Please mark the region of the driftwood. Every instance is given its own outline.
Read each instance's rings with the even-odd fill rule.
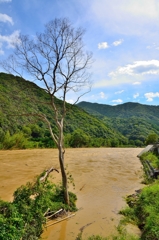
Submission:
[[[45,226],[48,227],[56,224],[62,221],[72,217],[76,215],[77,214],[72,214],[68,216],[59,220],[48,225]]]
[[[49,219],[48,222],[49,221],[51,220],[49,218],[53,217],[54,216],[64,210],[62,209],[58,210],[57,212],[55,212],[52,214],[46,217],[47,218],[45,219]]]
[[[45,213],[44,212],[44,217],[47,215],[50,210],[50,209],[49,207]]]
[[[40,178],[40,180],[41,182],[46,181],[49,175],[52,171],[55,171],[59,173],[60,172],[56,169],[52,167],[52,168],[46,170],[46,172],[44,176]]]

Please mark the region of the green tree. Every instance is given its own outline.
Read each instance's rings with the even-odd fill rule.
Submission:
[[[114,138],[115,139],[111,140],[111,147],[118,147],[119,146],[119,142],[118,139]]]
[[[90,139],[88,135],[84,133],[84,131],[80,129],[78,129],[74,131],[71,138],[70,143],[71,147],[79,147],[88,146],[89,141]]]
[[[23,126],[22,129],[22,131],[26,137],[30,137],[32,132],[31,128],[27,126]]]
[[[3,144],[3,149],[10,149],[12,146],[13,145],[11,141],[11,136],[9,131],[7,131],[4,137]]]
[[[147,138],[146,141],[147,146],[149,144],[153,144],[157,142],[158,140],[158,135],[155,133],[150,133]]]
[[[34,138],[42,137],[43,136],[43,132],[41,128],[36,124],[32,124],[28,126],[31,128],[31,136]]]

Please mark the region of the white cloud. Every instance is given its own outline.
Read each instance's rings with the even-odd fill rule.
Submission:
[[[11,17],[6,14],[4,14],[0,13],[0,22],[8,22],[12,24],[13,26],[14,23]]]
[[[115,72],[111,72],[107,75],[110,77],[116,78],[114,77],[116,77],[116,73]]]
[[[118,46],[118,45],[122,44],[123,40],[124,39],[119,39],[121,40],[115,41],[113,43],[114,46]]]
[[[138,96],[139,98],[139,93],[137,93],[133,95],[133,99],[134,97],[136,99]]]
[[[109,46],[107,42],[102,42],[98,44],[98,49],[104,49],[109,48]],[[124,39],[119,39],[121,40],[115,41],[111,44],[115,46],[115,47],[121,44],[122,44],[123,40]]]
[[[0,3],[5,2],[11,2],[13,0],[0,0]]]
[[[145,48],[150,49],[155,49],[159,50],[159,47],[158,43],[154,43],[151,45],[149,45]]]
[[[159,60],[149,60],[147,61],[136,61],[132,64],[129,64],[123,67],[118,67],[116,71],[114,72],[112,72],[108,75],[116,76],[120,74],[127,75],[132,75],[130,76],[137,75],[146,75],[148,74],[155,75],[159,74]]]
[[[115,94],[120,94],[124,92],[124,90],[119,91],[115,92]]]
[[[134,82],[133,85],[140,85],[142,83],[140,82]]]
[[[122,99],[118,99],[116,100],[112,100],[113,103],[117,103],[120,104],[124,101]]]
[[[100,94],[100,98],[105,99],[107,99],[107,97],[104,92],[100,92],[99,96]]]
[[[72,99],[70,99],[66,100],[67,103],[74,104],[76,102]]]
[[[109,48],[109,46],[107,42],[102,42],[98,44],[98,49],[104,49]]]
[[[155,92],[148,92],[150,93],[146,93],[144,94],[148,102],[149,102],[153,101],[153,97],[154,98],[158,97],[159,99],[159,92],[153,93]]]
[[[6,44],[7,42],[7,48],[14,48],[14,44],[16,43],[20,43],[19,35],[19,31],[17,30],[18,31],[14,31],[11,35],[7,36],[0,35],[0,42],[1,44],[5,42]]]

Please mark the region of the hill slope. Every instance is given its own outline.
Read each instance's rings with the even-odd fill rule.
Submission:
[[[155,106],[145,105],[137,103],[134,103],[130,102],[114,106],[107,105],[103,104],[93,103],[85,102],[81,102],[77,104],[80,107],[84,109],[88,112],[93,114],[94,115],[101,115],[112,118],[113,117],[123,118],[138,117],[142,118],[146,120],[149,120],[154,123],[158,124],[159,122],[159,106]]]
[[[48,94],[42,89],[35,84],[31,82],[10,74],[0,73],[0,138],[2,142],[6,137],[6,133],[9,129],[10,134],[12,135],[16,133],[23,132],[26,136],[33,141],[40,141],[42,147],[50,146],[48,142],[50,138],[50,135],[45,124],[42,120],[32,115],[39,113],[45,114],[50,121],[55,132],[57,131],[54,120],[54,115],[50,103]],[[88,142],[92,141],[92,145],[99,146],[102,142],[105,146],[107,141],[114,141],[114,139],[118,139],[121,143],[126,141],[125,137],[117,131],[113,130],[100,120],[89,114],[77,106],[73,106],[67,103],[67,112],[64,129],[68,146],[73,146],[71,136],[76,133],[76,135],[82,135],[86,137]],[[57,99],[57,102],[60,108],[61,101]],[[103,139],[98,143],[97,139]]]
[[[119,105],[113,106],[101,104],[85,102],[79,102],[78,106],[97,118],[102,120],[108,126],[115,129],[129,139],[129,141],[137,141],[135,145],[143,143],[148,135],[152,132],[155,132],[159,137],[159,106],[141,105],[143,104],[136,103],[132,103],[130,102]]]

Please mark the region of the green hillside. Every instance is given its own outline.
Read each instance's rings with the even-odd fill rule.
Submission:
[[[101,104],[85,102],[81,102],[77,105],[92,115],[103,121],[108,127],[113,128],[118,131],[127,138],[130,143],[138,146],[142,145],[142,142],[144,144],[146,138],[151,132],[155,132],[159,137],[159,106],[141,105],[143,104],[136,103],[132,103],[130,102],[119,105],[113,106]]]
[[[147,105],[140,104],[138,103],[134,103],[130,102],[114,106],[102,104],[85,102],[81,102],[77,104],[79,105],[78,106],[93,114],[101,115],[112,118],[112,117],[119,118],[124,118],[137,117],[142,118],[155,124],[158,124],[159,122],[159,106]]]
[[[50,121],[55,132],[57,131],[54,121],[54,115],[50,103],[48,94],[34,83],[23,79],[19,77],[8,74],[0,73],[0,149],[36,147],[50,147],[54,146],[49,132],[45,123],[39,118],[36,115],[40,113],[45,114]],[[64,129],[66,146],[76,147],[87,146],[114,146],[120,144],[122,145],[127,143],[127,139],[119,132],[113,129],[102,121],[84,111],[77,106],[73,106],[67,103],[67,112]],[[57,103],[60,110],[60,105],[61,101],[57,99]]]

